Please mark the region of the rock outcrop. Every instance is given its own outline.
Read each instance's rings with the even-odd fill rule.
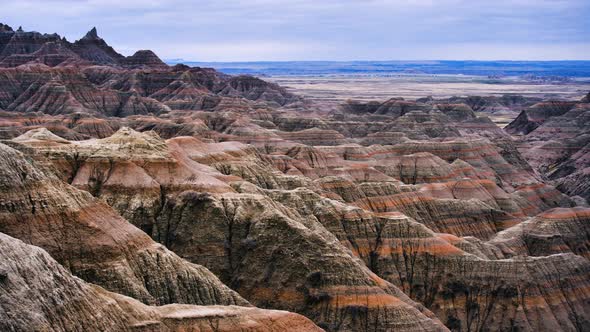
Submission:
[[[257,331],[283,331],[296,327],[300,331],[322,331],[307,319],[299,315],[282,311],[257,309],[234,306],[199,306],[174,304],[158,307],[148,306],[136,300],[114,293],[109,292],[98,286],[87,283],[73,276],[42,249],[24,243],[0,232],[0,317],[0,329],[7,331],[144,331],[232,331],[240,330]]]
[[[521,134],[525,135],[528,134],[537,128],[549,118],[562,115],[572,109],[577,104],[573,102],[549,101],[551,102],[544,102],[536,104],[522,111],[518,117],[506,127],[506,131],[512,134]]]
[[[94,27],[82,38],[73,43],[71,47],[73,51],[79,55],[82,58],[97,64],[106,64],[115,65],[121,63],[125,58],[124,56],[118,53],[101,38],[98,36],[97,29]]]
[[[122,129],[108,139],[77,143],[55,149],[53,144],[39,145],[34,143],[32,134],[21,137],[15,141],[55,154],[51,159],[59,169],[61,160],[70,160],[68,153],[79,156],[75,173],[61,175],[73,178],[72,183],[87,190],[104,199],[153,237],[189,261],[207,266],[252,303],[258,306],[294,311],[305,315],[322,327],[332,330],[386,330],[403,326],[410,330],[444,330],[443,325],[428,311],[408,298],[394,286],[380,279],[346,251],[333,236],[318,223],[306,220],[262,195],[238,194],[229,186],[208,174],[217,173],[217,177],[231,182],[234,178],[218,173],[208,166],[196,163],[184,149],[192,146],[186,142],[173,140],[166,144],[157,137],[127,129]],[[105,178],[98,184],[92,169],[100,169]],[[307,281],[317,275],[320,281]],[[307,265],[305,260],[313,260],[315,264]],[[44,152],[37,156],[42,162]],[[227,144],[228,152],[235,149]]]
[[[138,61],[137,65],[145,69],[118,70],[102,67],[90,67],[83,72],[73,67],[50,68],[46,67],[31,67],[0,70],[0,107],[6,111],[29,112],[40,112],[53,115],[80,113],[101,117],[110,116],[123,117],[133,115],[161,114],[170,112],[171,108],[213,111],[217,109],[232,109],[236,106],[246,110],[253,110],[256,103],[271,104],[296,102],[298,98],[271,84],[264,82],[264,88],[251,86],[255,93],[248,90],[249,86],[241,87],[240,92],[231,88],[229,79],[217,72],[199,68],[191,68],[182,72],[174,71],[166,67],[146,69]],[[227,94],[233,97],[221,97]],[[261,89],[267,92],[260,93]]]
[[[590,118],[590,104],[582,101],[577,103],[558,104],[552,103],[555,107],[542,114],[550,114],[541,121],[533,122],[536,124],[534,130],[522,133],[527,134],[520,138],[519,147],[523,155],[536,170],[555,185],[561,191],[572,196],[579,196],[586,200],[590,200],[590,187],[589,183],[590,175],[589,161],[590,157],[590,141],[589,137],[590,131],[587,124]],[[511,124],[511,128],[518,128],[518,119]],[[521,116],[527,116],[524,110]]]
[[[148,236],[128,223],[103,202],[95,199],[86,192],[80,191],[57,179],[46,176],[27,161],[21,153],[1,143],[0,150],[2,165],[0,172],[0,185],[2,189],[2,199],[0,207],[0,232],[7,234],[43,248],[75,275],[89,282],[99,284],[109,290],[130,296],[149,304],[189,303],[196,304],[248,304],[240,296],[225,286],[205,268],[186,262],[162,246],[153,242]]]
[[[124,64],[133,68],[140,67],[168,67],[155,53],[150,50],[139,50],[131,56],[125,58],[123,62]]]
[[[25,32],[21,29],[14,31],[8,25],[2,25],[0,32],[0,67],[16,67],[21,65],[39,63],[50,67],[72,65],[78,66],[95,64],[121,66],[135,68],[139,67],[146,68],[157,68],[168,67],[152,51],[146,50],[137,51],[134,55],[126,57],[118,53],[99,36],[96,28],[92,28],[84,37],[72,43],[56,34],[43,34],[36,32]]]
[[[575,301],[572,292],[583,294],[589,265],[581,253],[564,247],[534,255],[516,246],[522,221],[547,209],[575,204],[554,189],[542,183],[516,158],[505,159],[491,142],[457,140],[435,143],[409,141],[391,146],[370,146],[349,145],[314,147],[282,141],[259,148],[236,142],[213,143],[182,136],[165,141],[153,133],[141,133],[125,128],[105,139],[66,143],[45,131],[33,131],[15,139],[26,153],[57,176],[101,198],[160,243],[191,262],[204,265],[254,305],[302,313],[326,330],[411,329],[441,329],[440,321],[453,329],[481,330],[486,326],[501,330],[516,328],[527,330],[573,328],[588,319],[583,298]],[[558,308],[569,308],[562,311],[545,306],[554,297],[560,298]],[[76,158],[79,168],[72,168],[61,161]],[[540,324],[539,315],[556,317]],[[105,174],[97,190],[97,174]],[[401,318],[412,312],[413,319]],[[459,308],[456,303],[470,303]],[[555,271],[543,276],[544,270]]]

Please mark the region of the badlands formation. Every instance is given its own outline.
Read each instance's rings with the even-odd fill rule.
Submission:
[[[0,25],[0,320],[0,331],[573,331],[588,331],[590,324],[590,125],[589,95],[576,102],[484,98],[422,99],[413,101],[396,98],[380,102],[347,101],[329,111],[276,85],[250,76],[227,76],[212,69],[165,64],[152,52],[144,49],[127,58],[114,50],[93,30],[73,44],[56,34],[42,34]],[[483,114],[502,102],[525,109],[503,130]]]

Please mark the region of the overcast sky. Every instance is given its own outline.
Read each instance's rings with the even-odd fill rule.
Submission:
[[[152,49],[163,59],[180,58],[198,61],[325,60],[397,60],[468,59],[491,60],[507,59],[532,60],[590,59],[590,0],[345,0],[341,1],[327,0],[252,0],[248,1],[214,0],[193,1],[185,0],[6,0],[2,5],[0,20],[16,28],[21,24],[25,30],[56,32],[72,41],[80,38],[93,26],[97,27],[99,35],[120,52],[127,55],[138,49]]]

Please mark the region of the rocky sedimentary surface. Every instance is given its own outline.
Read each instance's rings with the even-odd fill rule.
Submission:
[[[525,330],[574,328],[586,320],[585,300],[573,301],[570,293],[584,289],[589,264],[579,251],[564,250],[535,255],[514,247],[526,219],[552,207],[576,205],[568,197],[538,181],[530,171],[509,163],[485,140],[467,143],[455,140],[442,144],[407,142],[398,146],[375,146],[307,147],[282,141],[270,151],[236,142],[208,143],[195,138],[179,137],[165,141],[153,133],[139,133],[124,127],[111,137],[86,141],[65,141],[43,129],[32,131],[13,140],[14,144],[61,179],[102,198],[126,218],[185,259],[206,266],[250,302],[258,306],[294,311],[305,315],[327,330],[385,329],[404,326],[410,329],[438,329],[433,313],[448,327],[478,330],[490,325],[498,329],[520,328]],[[544,304],[555,296],[569,301],[556,305],[570,308],[558,314]],[[541,279],[538,274],[545,269],[560,270]],[[556,319],[539,322],[535,315],[553,315]],[[515,234],[502,242],[495,235]],[[526,289],[528,295],[522,300],[517,289]],[[77,168],[63,161],[77,158]],[[428,311],[410,300],[406,295],[428,307]],[[413,310],[412,321],[401,319]],[[351,308],[364,307],[362,316]],[[469,309],[456,303],[469,303]],[[549,256],[559,252],[567,256]]]
[[[410,330],[440,330],[445,328],[428,310],[411,300],[393,285],[379,278],[349,252],[317,221],[308,220],[264,195],[252,193],[239,193],[230,185],[239,178],[208,165],[196,162],[191,157],[195,146],[206,146],[194,139],[176,139],[165,142],[154,134],[138,133],[125,127],[106,139],[83,142],[65,142],[44,130],[30,132],[14,140],[18,144],[29,145],[36,153],[30,155],[40,162],[52,162],[46,167],[54,170],[55,174],[105,200],[119,210],[121,214],[159,241],[192,262],[205,265],[255,305],[299,312],[314,320],[319,326],[332,330],[385,330],[404,327]],[[256,154],[256,150],[243,146],[225,145],[229,152],[251,159],[247,154]],[[75,159],[76,167],[60,162]],[[320,281],[308,281],[319,277]],[[49,160],[44,157],[53,154]]]
[[[590,142],[589,137],[590,129],[588,125],[590,118],[590,105],[586,96],[579,102],[548,102],[536,105],[522,112],[517,119],[506,128],[508,132],[520,135],[518,146],[523,155],[534,168],[545,178],[553,183],[558,189],[571,196],[579,196],[581,204],[590,199]]]
[[[220,282],[217,278],[203,267],[188,263],[152,240],[146,235],[123,219],[105,203],[95,199],[86,192],[80,191],[57,179],[49,177],[27,162],[21,153],[5,145],[0,145],[2,164],[0,178],[2,193],[0,216],[0,231],[34,245],[42,247],[75,275],[89,282],[98,284],[109,290],[130,296],[149,304],[187,303],[202,304],[236,304],[247,305],[247,302]]]
[[[166,66],[154,53],[148,50],[137,51],[134,55],[126,57],[118,53],[99,36],[96,28],[92,28],[84,37],[72,43],[56,34],[43,34],[34,31],[26,32],[21,28],[15,31],[9,26],[3,24],[0,30],[0,67],[15,67],[27,64],[41,64],[51,67],[59,66],[99,64],[104,65],[113,65],[131,67],[159,67]]]
[[[148,306],[134,299],[110,292],[98,286],[87,283],[71,275],[69,271],[57,262],[45,251],[4,234],[0,233],[0,314],[0,328],[4,331],[177,331],[235,331],[239,330],[258,331],[283,331],[295,327],[301,331],[322,331],[317,326],[302,316],[288,312],[235,306],[203,306],[172,304],[158,307]]]
[[[526,135],[538,128],[541,125],[549,118],[563,115],[576,106],[577,102],[553,101],[547,102],[540,102],[522,111],[516,119],[507,126],[506,131],[512,134],[521,134]]]

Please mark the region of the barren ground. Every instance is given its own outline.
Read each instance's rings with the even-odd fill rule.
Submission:
[[[579,99],[590,90],[590,81],[576,81],[564,84],[532,83],[507,79],[499,82],[475,76],[441,75],[434,76],[428,75],[384,77],[372,76],[344,75],[335,75],[333,76],[281,76],[265,77],[264,79],[277,83],[312,100],[323,101],[339,101],[348,99],[369,100],[384,100],[394,97],[401,97],[409,99],[415,99],[431,95],[435,98],[446,98],[454,96],[520,94],[524,96],[533,96],[547,98],[572,99]]]

